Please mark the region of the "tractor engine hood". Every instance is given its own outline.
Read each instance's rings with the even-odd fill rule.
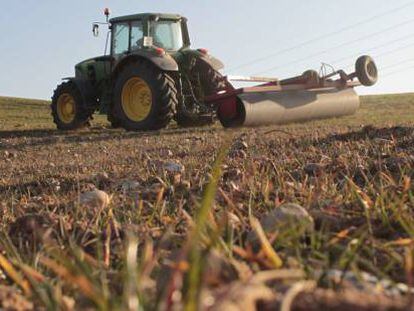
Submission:
[[[98,57],[92,58],[86,60],[79,63],[75,66],[75,74],[76,78],[89,80],[91,82],[98,82],[106,78],[110,75],[111,67],[111,60],[112,60],[111,56],[102,56]]]
[[[106,71],[110,70],[111,56],[105,55],[107,56],[101,56],[88,59],[81,62],[75,65],[75,69],[76,75],[77,77],[86,75],[88,73],[88,69],[93,68],[96,70],[99,68],[100,69],[105,69]],[[101,68],[104,67],[106,68]]]
[[[111,61],[112,57],[108,55],[104,55],[106,56],[101,56],[88,59],[81,62],[75,65],[75,68],[81,68],[93,63],[98,62],[107,62]]]

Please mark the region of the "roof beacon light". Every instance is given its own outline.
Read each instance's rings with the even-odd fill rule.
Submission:
[[[109,21],[109,17],[111,13],[110,9],[109,8],[105,8],[104,11],[104,15],[106,16],[107,22]]]

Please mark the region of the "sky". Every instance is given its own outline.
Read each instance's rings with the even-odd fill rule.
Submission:
[[[358,89],[361,94],[414,92],[414,1],[404,0],[334,0],[190,0],[134,0],[40,0],[6,1],[1,2],[0,25],[2,32],[0,43],[0,96],[49,99],[62,77],[74,76],[74,65],[84,59],[104,54],[105,31],[101,28],[101,37],[95,38],[92,34],[92,21],[104,21],[103,9],[108,6],[112,12],[112,17],[143,12],[177,13],[188,17],[193,48],[207,48],[211,54],[222,60],[227,65],[222,73],[236,75],[256,75],[282,78],[300,74],[307,69],[319,69],[323,62],[352,72],[357,55],[368,54],[374,56],[380,71],[380,81],[375,87]]]

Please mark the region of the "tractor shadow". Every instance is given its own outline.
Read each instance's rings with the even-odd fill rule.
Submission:
[[[92,142],[97,143],[106,141],[121,140],[150,137],[181,135],[199,135],[224,131],[226,129],[215,127],[207,127],[189,128],[170,128],[159,131],[145,132],[129,132],[124,130],[104,128],[104,127],[85,129],[77,131],[62,131],[47,129],[0,131],[0,150],[14,149],[19,150],[29,147],[53,145],[53,144],[62,143],[69,144],[73,143]],[[8,142],[12,139],[21,139],[25,142]]]
[[[25,138],[35,138],[51,136],[62,136],[66,134],[63,132],[59,132],[55,130],[33,129],[35,130],[12,130],[0,131],[0,139],[4,139]]]
[[[159,131],[145,132],[130,132],[123,130],[100,127],[67,132],[49,129],[20,130],[0,131],[0,150],[6,150],[10,149],[21,150],[28,147],[45,146],[62,143],[66,144],[88,142],[98,143],[107,141],[132,139],[150,137],[161,137],[187,135],[195,136],[212,133],[235,132],[239,132],[243,130],[239,129],[228,129],[217,127],[205,126],[207,127],[185,128],[170,128]],[[397,140],[397,146],[401,147],[405,149],[409,146],[414,146],[414,127],[407,127],[397,126],[386,128],[378,128],[371,126],[366,126],[360,130],[341,134],[334,134],[318,140],[311,143],[315,146],[328,144],[337,141],[356,141],[380,139],[388,140],[393,139]],[[21,139],[25,142],[8,142],[12,139]],[[398,141],[404,138],[404,141],[398,142]]]

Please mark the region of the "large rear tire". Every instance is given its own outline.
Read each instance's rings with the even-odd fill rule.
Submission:
[[[130,64],[121,71],[116,80],[114,90],[114,104],[112,110],[112,115],[110,120],[113,126],[120,126],[127,130],[136,131],[141,131],[158,130],[166,127],[173,117],[174,111],[177,104],[177,92],[174,80],[166,73],[160,70],[151,64],[144,61],[138,61]]]
[[[52,102],[51,107],[53,120],[59,130],[75,130],[89,125],[90,120],[94,111],[90,109],[86,109],[84,101],[80,91],[74,82],[70,81],[63,83],[57,87],[52,98]]]

